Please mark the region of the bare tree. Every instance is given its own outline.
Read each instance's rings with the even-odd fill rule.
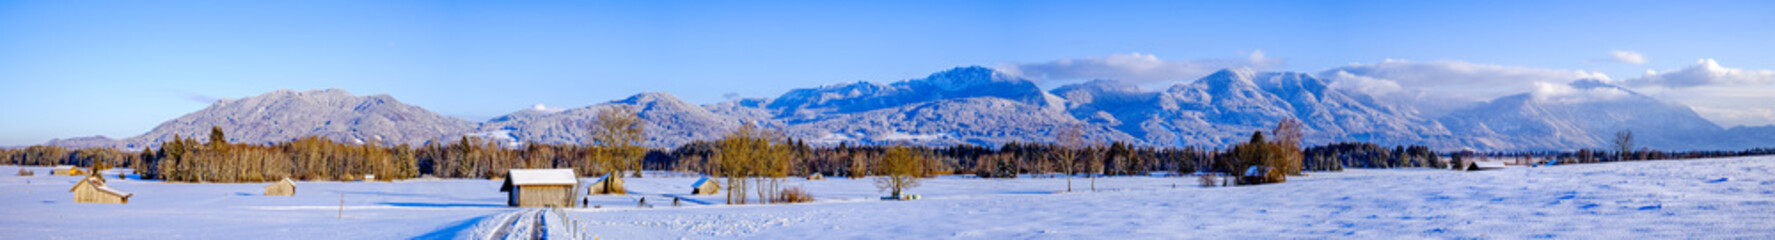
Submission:
[[[1277,156],[1268,164],[1275,173],[1293,176],[1298,176],[1302,175],[1302,168],[1304,156],[1300,149],[1301,142],[1304,137],[1304,127],[1301,122],[1293,118],[1286,118],[1279,122],[1277,126],[1271,133],[1276,137],[1271,143],[1279,152]],[[1272,176],[1269,178],[1278,179],[1285,179],[1281,176]]]
[[[1051,156],[1067,179],[1067,192],[1071,192],[1072,188],[1072,175],[1076,173],[1078,169],[1078,160],[1081,154],[1078,149],[1083,143],[1082,125],[1075,124],[1060,128],[1055,135],[1057,144],[1056,148],[1050,152]]]
[[[1633,133],[1629,130],[1623,130],[1618,132],[1617,131],[1614,141],[1615,147],[1617,148],[1618,160],[1626,160],[1634,147],[1633,138]]]
[[[924,156],[903,145],[896,145],[888,148],[882,163],[882,169],[885,175],[876,179],[876,186],[885,192],[891,190],[891,196],[897,199],[905,199],[902,195],[903,190],[919,186],[918,176],[926,169]]]
[[[638,146],[645,136],[645,131],[642,119],[633,109],[627,106],[615,106],[601,111],[597,114],[591,127],[593,145],[601,147],[613,167],[606,170],[634,170],[634,177],[641,177],[640,164],[641,155],[645,153],[645,148]]]

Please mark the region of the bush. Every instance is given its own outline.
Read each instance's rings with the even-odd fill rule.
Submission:
[[[787,187],[778,192],[772,202],[775,203],[795,203],[810,202],[814,201],[814,197],[805,191],[798,187]]]

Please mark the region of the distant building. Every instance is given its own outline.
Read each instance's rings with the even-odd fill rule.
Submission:
[[[820,173],[816,173],[818,172],[811,174],[806,178],[809,180],[824,180],[824,176]]]
[[[719,184],[715,181],[707,177],[704,177],[692,184],[692,194],[697,195],[707,195],[718,194],[720,188]]]
[[[1495,170],[1507,168],[1505,162],[1499,161],[1474,161],[1467,164],[1468,165],[1463,166],[1463,170],[1468,171]]]
[[[573,207],[575,194],[574,189],[578,182],[577,175],[572,169],[510,169],[500,191],[508,193],[508,205],[516,207]]]
[[[34,172],[23,168],[20,168],[18,172],[17,171],[18,176],[33,176],[34,174]]]
[[[294,182],[290,179],[286,177],[279,181],[264,187],[266,196],[293,196],[295,193],[296,187]]]
[[[54,176],[77,176],[84,175],[84,172],[77,168],[73,166],[63,165],[53,167],[51,175]]]
[[[589,185],[587,194],[625,194],[626,190],[624,186],[624,181],[619,174],[613,173],[607,173],[604,177]]]
[[[114,189],[107,186],[104,179],[96,176],[89,176],[76,183],[69,191],[74,193],[74,201],[77,203],[99,203],[126,204],[133,194]]]

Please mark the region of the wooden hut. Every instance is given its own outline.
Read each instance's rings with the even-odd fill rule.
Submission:
[[[74,201],[77,203],[98,203],[127,204],[128,200],[133,194],[121,191],[108,187],[102,178],[95,176],[89,176],[76,183],[70,190],[74,195]]]
[[[290,179],[286,177],[279,181],[264,187],[266,196],[293,196],[295,193],[296,187],[294,182]]]
[[[577,174],[571,169],[510,169],[500,191],[508,193],[508,205],[516,207],[571,207],[576,206],[574,188],[577,183]]]
[[[1467,164],[1468,165],[1463,166],[1463,170],[1467,171],[1471,171],[1492,170],[1504,169],[1506,166],[1505,162],[1499,161],[1474,161]]]
[[[23,168],[20,168],[18,172],[17,171],[18,176],[33,176],[34,174],[34,172]]]
[[[707,177],[704,177],[692,184],[692,194],[697,195],[707,195],[718,194],[720,189],[719,184],[715,181]]]
[[[77,176],[84,175],[84,172],[77,168],[73,166],[63,165],[53,167],[51,175],[54,176]]]
[[[824,178],[823,174],[819,173],[812,173],[814,174],[810,174],[807,178],[809,180],[824,180]]]
[[[604,177],[589,185],[587,194],[625,194],[626,190],[624,186],[624,181],[620,176],[620,174],[612,173],[607,173]]]

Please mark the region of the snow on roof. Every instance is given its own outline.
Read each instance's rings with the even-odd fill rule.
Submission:
[[[118,196],[125,197],[129,197],[134,194],[125,192],[115,189],[111,188],[106,185],[96,185],[97,189],[104,192]]]
[[[64,170],[73,169],[74,167],[75,166],[65,165],[59,165],[54,167],[53,168],[53,169],[58,170]]]
[[[88,176],[82,180],[69,190],[70,193],[78,189],[82,185],[89,185],[100,191],[127,198],[128,197],[133,196],[133,194],[112,188],[108,187],[101,178],[93,176]]]
[[[1499,161],[1476,161],[1472,163],[1477,167],[1482,168],[1505,168],[1506,166],[1505,162]]]
[[[513,185],[572,185],[577,184],[577,175],[573,169],[511,169],[508,178],[508,182]]]

